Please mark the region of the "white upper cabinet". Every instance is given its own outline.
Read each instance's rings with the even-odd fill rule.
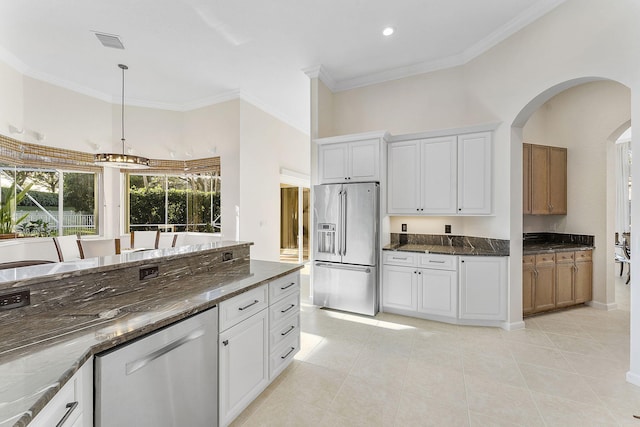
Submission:
[[[481,133],[388,143],[388,181],[387,210],[388,214],[447,215],[486,215],[492,212],[492,143],[490,131]]]
[[[490,214],[492,210],[492,145],[491,134],[487,132],[458,136],[458,214],[477,215]]]
[[[319,183],[323,184],[330,183],[359,182],[380,182],[381,157],[380,153],[381,147],[380,138],[375,138],[342,142],[336,142],[337,138],[328,138],[324,140],[315,140],[319,144],[318,151],[318,163]]]

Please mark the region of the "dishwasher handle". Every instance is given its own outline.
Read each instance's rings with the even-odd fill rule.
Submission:
[[[125,371],[126,375],[130,375],[144,367],[154,360],[180,347],[185,344],[203,336],[205,332],[201,329],[193,331],[184,337],[180,338],[157,350],[152,352],[147,355],[125,365]]]

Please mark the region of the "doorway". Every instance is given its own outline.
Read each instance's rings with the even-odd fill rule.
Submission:
[[[309,200],[310,192],[308,188],[281,183],[280,188],[280,205],[281,209],[280,230],[280,260],[283,262],[292,262],[301,263],[309,261]]]

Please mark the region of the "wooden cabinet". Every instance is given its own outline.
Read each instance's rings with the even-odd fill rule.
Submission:
[[[320,145],[318,149],[319,173],[319,182],[322,184],[329,183],[358,182],[379,181],[380,173],[380,139],[368,139],[370,140],[336,143],[329,143]]]
[[[490,214],[492,209],[492,143],[491,132],[433,138],[411,141],[394,142],[388,145],[388,185],[387,210],[389,214],[446,215],[483,215]]]
[[[507,257],[463,256],[459,258],[459,274],[460,278],[459,289],[460,300],[459,307],[459,317],[463,319],[486,320],[506,320],[507,314]]]
[[[592,300],[592,250],[585,251],[572,251],[523,256],[523,315],[527,315],[580,304]]]
[[[528,144],[523,144],[523,213],[537,215],[554,215],[567,213],[567,148]]]
[[[59,427],[88,427],[93,426],[93,359],[91,358],[76,372],[37,415],[29,424],[29,426],[40,427],[58,426]]]

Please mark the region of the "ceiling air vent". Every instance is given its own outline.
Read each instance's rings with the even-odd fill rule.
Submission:
[[[95,32],[96,36],[102,44],[102,45],[106,47],[120,49],[124,49],[124,46],[118,36],[109,34]]]

